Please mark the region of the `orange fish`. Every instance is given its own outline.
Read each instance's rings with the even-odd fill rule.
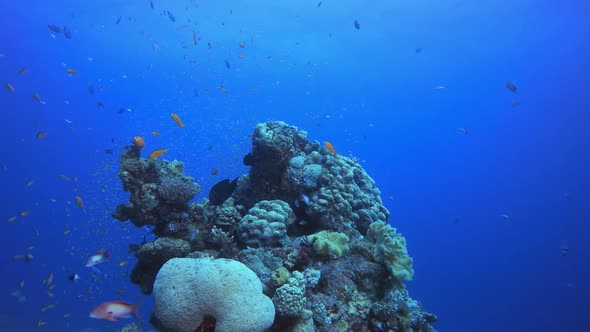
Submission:
[[[76,196],[75,198],[75,202],[78,207],[82,209],[84,208],[84,203],[83,199],[79,196]]]
[[[221,86],[220,91],[224,93],[228,93],[228,90],[222,87]]]
[[[16,220],[17,216],[12,216],[7,219],[8,222],[12,222]]]
[[[25,210],[23,212],[22,210],[19,214],[24,217],[24,216],[28,216],[29,215],[29,211]]]
[[[145,146],[145,142],[143,138],[139,136],[134,136],[133,141],[133,143],[141,149],[142,148]]]
[[[150,159],[157,159],[167,152],[167,149],[156,149],[147,157]]]
[[[15,90],[15,89],[10,83],[6,83],[6,87],[9,91],[9,92],[13,93]]]
[[[241,59],[245,58],[245,55],[240,53],[241,54],[237,54],[237,57]]]
[[[41,102],[41,98],[39,94],[38,93],[34,93],[32,96],[33,99],[38,102]]]
[[[46,136],[47,134],[46,132],[40,131],[42,132],[38,132],[35,137],[38,139],[40,139]]]
[[[245,48],[246,47],[245,43],[241,42],[239,44],[240,49],[241,48]]]
[[[337,154],[335,149],[333,145],[329,142],[328,141],[324,141],[324,145],[331,153],[336,154]]]
[[[31,186],[33,185],[34,181],[33,180],[29,180],[26,184],[26,186],[30,187]]]
[[[506,82],[506,84],[505,84],[507,88],[511,91],[515,93],[518,93],[518,89],[514,84],[510,82]]]
[[[250,91],[252,92],[256,92],[257,90],[257,88],[251,88]]]
[[[119,318],[131,318],[132,315],[138,318],[138,312],[139,304],[132,305],[128,303],[120,301],[109,301],[101,304],[97,307],[90,313],[90,317],[100,319],[104,319],[110,321],[115,322],[119,320]]]
[[[47,324],[47,322],[40,320],[38,320],[37,325],[38,329],[39,328]]]
[[[177,114],[173,113],[170,114],[170,115],[173,120],[179,127],[184,128],[185,126],[180,118]]]
[[[77,71],[71,68],[69,68],[66,70],[68,74],[75,75],[79,74],[78,73]]]
[[[25,74],[27,70],[27,67],[21,67],[23,68],[19,69],[18,74],[21,75]]]
[[[155,137],[160,136],[160,133],[156,131],[152,131],[151,134],[151,135]]]

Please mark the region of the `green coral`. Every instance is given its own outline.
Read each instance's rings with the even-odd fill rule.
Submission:
[[[405,238],[389,225],[379,221],[370,224],[366,237],[367,240],[373,243],[373,256],[376,262],[384,264],[393,277],[401,281],[408,281],[412,279],[414,272],[412,265],[412,258],[408,255]]]
[[[285,284],[289,279],[291,275],[289,271],[284,267],[280,267],[278,268],[272,272],[271,277],[271,281],[275,286],[279,287]]]
[[[349,248],[348,244],[349,240],[348,236],[342,233],[325,230],[309,236],[308,239],[309,242],[317,253],[330,257],[332,259],[337,259],[341,257]]]

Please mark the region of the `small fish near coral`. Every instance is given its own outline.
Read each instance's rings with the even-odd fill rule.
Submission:
[[[130,318],[133,316],[138,318],[138,312],[139,304],[134,304],[134,305],[121,301],[109,301],[101,304],[92,311],[89,316],[93,318],[99,319],[103,319],[108,321],[115,322],[122,318]]]

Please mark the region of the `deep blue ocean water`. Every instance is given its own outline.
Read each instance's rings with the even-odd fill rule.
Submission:
[[[133,319],[114,323],[87,317],[100,302],[118,299],[141,304],[140,319],[147,331],[152,299],[141,294],[127,276],[135,261],[127,244],[140,241],[147,231],[111,219],[110,212],[127,198],[117,177],[118,155],[135,134],[146,138],[146,152],[158,148],[169,149],[163,158],[180,160],[202,189],[196,200],[203,199],[214,182],[248,172],[240,160],[249,151],[250,135],[257,123],[279,119],[308,132],[310,140],[331,141],[340,154],[355,156],[376,181],[394,226],[407,238],[409,254],[414,258],[415,278],[407,284],[410,294],[440,318],[434,326],[441,331],[586,331],[586,310],[589,304],[590,138],[590,24],[587,19],[588,5],[581,1],[448,1],[331,1],[246,1],[152,0],[122,1],[1,1],[0,43],[1,221],[0,331],[114,331]],[[87,258],[103,247],[112,253],[99,274],[83,266]],[[47,28],[49,24],[70,30],[70,39]],[[171,111],[178,114],[187,126],[181,129],[170,120]],[[82,278],[74,284],[66,277],[75,272]],[[42,283],[53,273],[53,290]],[[518,94],[506,88],[507,81],[518,87]],[[84,200],[83,210],[75,204],[76,195]],[[29,263],[16,255],[33,255]]]

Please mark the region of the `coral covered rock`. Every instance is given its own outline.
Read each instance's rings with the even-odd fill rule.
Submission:
[[[163,160],[140,159],[136,144],[127,147],[127,151],[121,156],[121,167],[119,173],[124,189],[130,193],[129,203],[119,205],[113,214],[114,218],[122,221],[131,220],[136,226],[151,225],[157,225],[156,231],[163,235],[166,231],[166,223],[188,223],[189,202],[199,191],[199,186],[193,182],[193,178],[184,175],[183,163],[176,161],[170,162]]]
[[[131,275],[132,281],[140,285],[143,292],[150,293],[155,288],[156,311],[152,321],[161,331],[229,330],[246,331],[252,326],[253,331],[269,328],[273,331],[363,331],[431,332],[436,317],[424,311],[420,303],[410,297],[403,282],[411,279],[414,273],[404,238],[388,225],[389,212],[384,206],[376,184],[355,159],[331,152],[316,141],[307,141],[307,133],[279,121],[270,121],[257,125],[252,136],[252,149],[244,158],[244,164],[250,167],[249,173],[240,177],[232,196],[217,206],[206,201],[188,205],[195,192],[192,179],[182,174],[182,163],[141,159],[137,146],[130,146],[121,159],[120,176],[124,189],[130,193],[129,202],[119,206],[114,214],[119,220],[130,220],[137,226],[152,225],[156,241],[144,244],[137,254],[138,262]],[[222,307],[237,305],[240,300],[243,308],[252,307],[252,312],[238,312],[242,320],[237,328]],[[229,258],[232,266],[240,270],[247,265],[247,271],[239,278],[246,285],[246,290],[235,286],[237,276],[227,270],[226,261],[218,258]],[[263,310],[250,302],[262,296]],[[232,304],[221,303],[219,297],[227,297]],[[173,257],[191,257],[186,262]]]
[[[288,203],[278,200],[262,201],[253,206],[240,222],[237,233],[241,241],[249,245],[256,245],[261,246],[270,245],[285,244],[289,242],[287,235],[287,226],[294,221],[294,214]]]
[[[262,293],[262,286],[260,281],[254,273],[243,264],[237,261],[225,259],[212,260],[207,258],[196,259],[186,258],[176,258],[167,262],[159,272],[154,285],[154,316],[163,329],[167,331],[184,332],[194,332],[204,320],[210,317],[215,320],[215,332],[249,331],[251,332],[264,331],[272,325],[275,315],[275,309],[272,301]]]

